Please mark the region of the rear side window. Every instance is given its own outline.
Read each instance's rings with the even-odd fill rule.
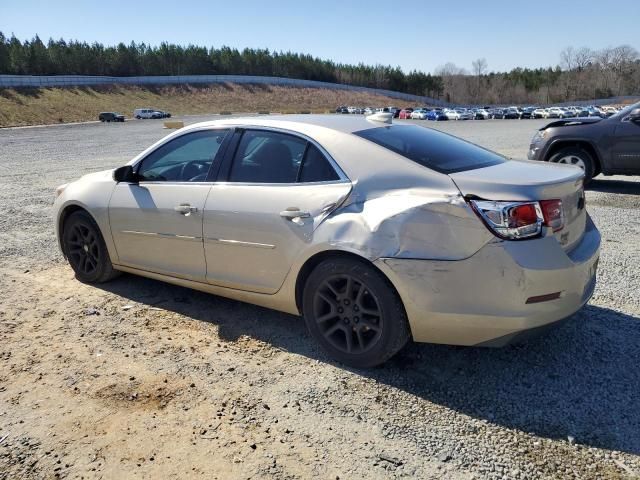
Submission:
[[[253,130],[246,130],[242,135],[235,154],[229,176],[229,182],[250,183],[301,183],[332,181],[339,180],[339,176],[326,158],[317,147],[303,139],[292,135],[269,131]]]
[[[243,134],[235,155],[229,178],[230,182],[266,183],[296,183],[299,167],[306,148],[306,141],[293,136],[272,132],[247,130]]]
[[[309,144],[307,151],[303,160],[298,181],[301,182],[319,182],[339,180],[339,177],[334,169],[324,155],[320,152],[318,148],[311,144]]]
[[[355,135],[370,141],[401,155],[423,166],[445,174],[485,167],[498,164],[507,161],[504,157],[478,146],[455,137],[435,130],[418,126],[398,125],[375,128],[354,132]]]

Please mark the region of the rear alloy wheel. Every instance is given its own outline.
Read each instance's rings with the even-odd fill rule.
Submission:
[[[64,253],[78,280],[87,283],[101,283],[110,280],[119,274],[113,267],[103,238],[97,225],[91,216],[86,211],[75,211],[65,221],[62,236],[62,244]]]
[[[582,169],[585,173],[585,183],[588,183],[595,175],[595,163],[590,154],[584,150],[578,147],[566,147],[554,154],[549,160],[552,163],[567,164],[576,166]]]
[[[309,331],[327,352],[335,359],[349,366],[360,368],[372,367],[384,363],[402,348],[410,338],[410,331],[404,308],[400,299],[385,277],[372,266],[358,260],[343,258],[337,258],[324,261],[316,267],[307,280],[303,294],[303,313]]]

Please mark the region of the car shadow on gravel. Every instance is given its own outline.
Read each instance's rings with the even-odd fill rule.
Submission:
[[[564,324],[545,335],[520,344],[497,349],[421,344],[410,344],[383,367],[365,370],[344,369],[466,415],[506,427],[553,439],[573,438],[579,444],[640,454],[640,318],[590,304]],[[116,280],[99,287],[133,301],[178,313],[192,319],[217,325],[220,340],[232,342],[245,335],[267,343],[279,349],[339,366],[328,357],[308,335],[303,321],[298,317],[132,275],[124,275]]]
[[[587,190],[605,193],[614,193],[630,195],[640,195],[640,182],[627,180],[601,179],[594,179],[587,185]]]

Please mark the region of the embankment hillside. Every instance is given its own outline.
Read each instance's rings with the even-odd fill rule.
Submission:
[[[332,111],[339,105],[382,106],[405,106],[406,102],[380,95],[342,90],[255,85],[222,84],[224,85],[198,86],[185,85],[175,86],[121,86],[23,89],[0,89],[0,123],[1,127],[63,123],[96,120],[100,111],[116,111],[130,118],[135,108],[149,107],[171,112],[173,116],[227,112],[276,112],[287,113]]]

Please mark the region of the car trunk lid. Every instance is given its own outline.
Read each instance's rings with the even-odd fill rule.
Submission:
[[[581,238],[585,231],[586,217],[583,183],[584,173],[576,167],[565,165],[554,165],[538,162],[512,160],[496,165],[453,173],[449,175],[463,195],[467,198],[472,198],[496,201],[533,201],[561,199],[564,213],[564,227],[554,234],[564,249],[569,251]]]

